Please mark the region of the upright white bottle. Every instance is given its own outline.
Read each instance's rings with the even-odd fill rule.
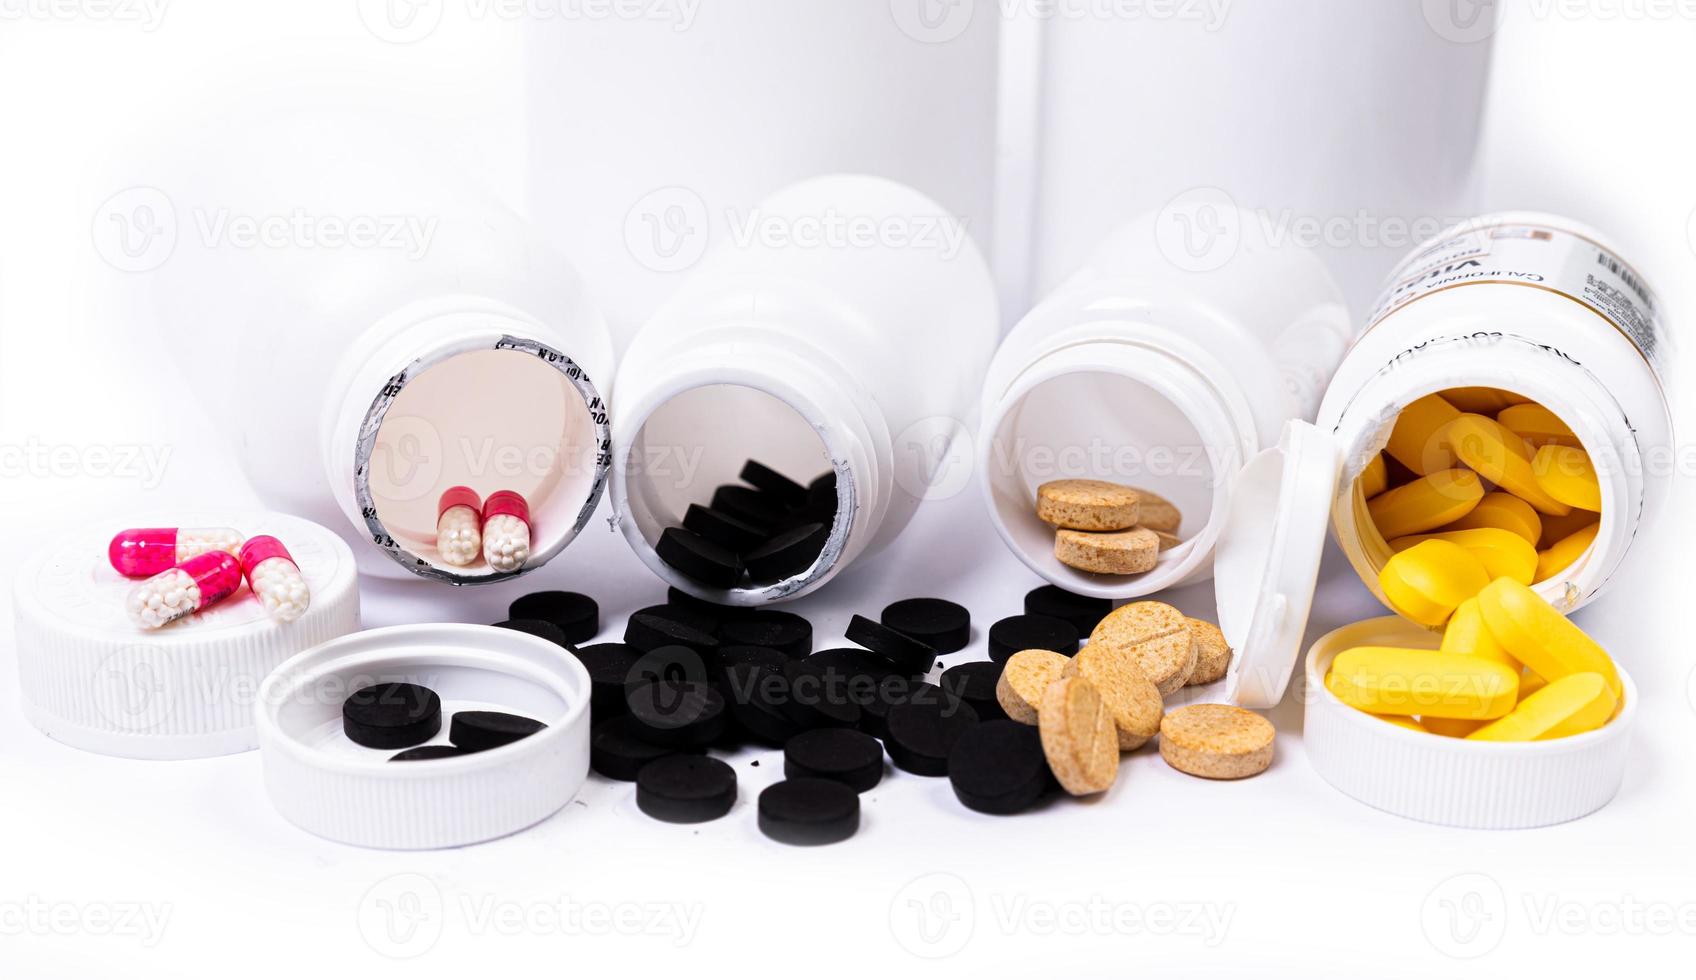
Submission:
[[[758,232],[744,240],[722,239],[665,306],[640,330],[621,362],[615,388],[613,499],[620,528],[641,560],[672,585],[714,601],[750,605],[805,594],[824,584],[852,562],[890,542],[910,520],[947,445],[918,435],[948,436],[969,420],[998,333],[994,289],[987,267],[960,222],[929,198],[895,182],[866,176],[834,175],[803,181],[766,198],[756,209]],[[775,582],[722,589],[706,587],[662,561],[654,549],[662,531],[679,523],[689,503],[707,503],[716,485],[734,483],[745,460],[753,458],[803,481],[834,471],[837,506],[822,553],[806,569]]]
[[[1248,215],[1222,209],[1208,214],[1205,228],[1188,227],[1169,213],[1145,216],[1123,225],[1098,247],[1090,261],[1020,321],[1000,346],[984,385],[976,471],[995,527],[1019,559],[1048,581],[1073,592],[1114,598],[1143,595],[1208,575],[1213,547],[1226,520],[1232,480],[1248,458],[1277,443],[1281,426],[1289,418],[1311,418],[1352,331],[1341,294],[1322,262],[1304,248],[1270,242]],[[1154,569],[1138,575],[1103,575],[1079,571],[1055,559],[1055,530],[1035,516],[1035,492],[1040,483],[1063,478],[1094,478],[1138,486],[1176,503],[1184,515],[1178,545],[1162,552]]]

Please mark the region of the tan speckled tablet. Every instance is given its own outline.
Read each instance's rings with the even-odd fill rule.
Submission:
[[[1159,539],[1154,532],[1141,528],[1118,532],[1087,532],[1064,529],[1057,531],[1054,555],[1061,563],[1083,571],[1105,574],[1138,574],[1155,568],[1159,549]]]
[[[1164,697],[1182,688],[1195,668],[1197,649],[1186,617],[1176,608],[1161,602],[1141,601],[1121,606],[1103,619],[1090,634],[1089,646],[1099,645],[1128,653]]]
[[[1275,731],[1270,722],[1254,712],[1224,704],[1198,704],[1179,708],[1165,715],[1160,727],[1159,747],[1162,757],[1175,769],[1196,776],[1215,779],[1239,779],[1259,774],[1270,766],[1274,753]]]
[[[1197,648],[1197,658],[1195,667],[1186,683],[1190,686],[1212,683],[1224,677],[1229,667],[1232,651],[1220,628],[1212,623],[1191,617],[1187,621]]]
[[[1137,523],[1148,529],[1173,533],[1178,532],[1182,522],[1182,515],[1180,510],[1168,500],[1145,489],[1132,487],[1139,497],[1139,515]]]
[[[1086,647],[1066,664],[1064,674],[1081,676],[1090,681],[1112,714],[1121,751],[1129,751],[1140,747],[1158,732],[1164,708],[1161,695],[1127,651],[1113,649],[1104,645]]]
[[[1072,795],[1086,795],[1106,791],[1115,782],[1119,761],[1119,744],[1111,712],[1091,683],[1081,676],[1071,676],[1050,684],[1041,701],[1039,732],[1045,756],[1054,775],[1065,791]]]
[[[1159,551],[1163,552],[1177,546],[1182,543],[1182,539],[1172,532],[1164,531],[1151,528],[1146,528],[1156,535],[1159,542]]]
[[[1031,649],[1018,652],[1008,659],[997,682],[996,691],[997,700],[1010,719],[1027,724],[1037,725],[1040,704],[1048,685],[1062,676],[1069,658],[1054,651]]]
[[[1118,531],[1133,528],[1139,521],[1139,494],[1131,488],[1105,481],[1082,479],[1066,479],[1043,483],[1037,490],[1037,517],[1055,527],[1088,531]]]

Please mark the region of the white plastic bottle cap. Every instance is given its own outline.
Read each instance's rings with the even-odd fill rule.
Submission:
[[[1436,648],[1441,635],[1394,616],[1345,625],[1323,636],[1309,648],[1306,672],[1303,739],[1308,759],[1328,782],[1354,798],[1397,815],[1446,825],[1486,829],[1542,826],[1579,818],[1606,804],[1617,791],[1626,765],[1638,694],[1631,679],[1621,670],[1626,700],[1618,716],[1600,730],[1546,742],[1481,743],[1402,729],[1342,703],[1324,688],[1324,675],[1336,653],[1356,644]],[[1269,708],[1281,701],[1302,653],[1333,498],[1339,491],[1341,456],[1335,442],[1308,422],[1289,421],[1278,446],[1260,453],[1241,471],[1232,490],[1229,518],[1219,540],[1214,576],[1221,629],[1237,654],[1223,684],[1223,699],[1250,708]],[[1210,687],[1187,689],[1185,700],[1217,700]]]
[[[53,739],[90,751],[131,758],[187,759],[247,751],[257,745],[252,708],[261,682],[277,665],[302,650],[358,629],[359,610],[354,558],[342,538],[315,524],[282,513],[177,513],[149,521],[139,514],[90,523],[84,531],[54,536],[53,543],[21,565],[14,579],[15,632],[23,710],[30,721]],[[300,619],[284,625],[272,621],[247,586],[213,607],[153,632],[136,627],[125,614],[125,599],[137,581],[120,576],[108,563],[107,547],[112,535],[127,526],[232,527],[250,536],[268,534],[283,541],[308,582],[312,605]]]
[[[553,643],[514,630],[461,624],[423,624],[362,631],[307,650],[280,666],[262,685],[256,711],[266,787],[276,809],[292,823],[316,835],[353,845],[394,849],[423,849],[461,846],[508,835],[542,821],[570,801],[588,775],[590,677],[576,657]],[[432,743],[446,743],[454,711],[499,709],[544,722],[546,729],[496,749],[439,759],[392,762],[395,751],[360,747],[342,732],[342,706],[348,694],[387,681],[420,684],[437,693],[442,702],[442,728]]]

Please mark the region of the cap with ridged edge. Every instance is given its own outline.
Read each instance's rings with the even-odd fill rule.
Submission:
[[[462,846],[509,835],[544,820],[572,800],[588,773],[590,677],[576,657],[557,645],[519,631],[466,624],[423,624],[382,628],[351,634],[305,651],[278,667],[260,688],[256,713],[264,780],[273,805],[291,823],[321,837],[358,846],[391,849],[430,849]],[[367,685],[397,681],[420,684],[440,695],[444,720],[464,710],[497,710],[520,714],[548,726],[510,744],[459,756],[391,763],[392,751],[358,746],[341,732],[341,704],[348,694]],[[433,742],[446,741],[450,729],[446,726]]]
[[[277,512],[177,512],[151,522],[159,525],[233,527],[250,536],[271,535],[285,542],[312,593],[309,610],[298,620],[284,625],[268,619],[260,600],[244,585],[222,602],[161,629],[148,632],[134,625],[125,614],[125,599],[138,580],[121,577],[107,562],[110,535],[138,523],[135,513],[83,523],[82,530],[53,536],[53,544],[22,563],[14,579],[14,623],[22,706],[31,722],[52,738],[78,748],[114,756],[144,759],[189,759],[235,753],[255,748],[252,704],[261,682],[276,666],[302,650],[358,629],[359,614],[355,559],[341,537],[309,521]]]
[[[1336,654],[1353,646],[1384,645],[1436,649],[1441,635],[1391,615],[1350,624],[1321,636],[1307,652],[1302,743],[1306,757],[1317,773],[1338,790],[1377,809],[1423,822],[1474,829],[1513,829],[1547,826],[1580,818],[1606,805],[1615,795],[1632,760],[1631,737],[1638,709],[1638,692],[1630,676],[1620,671],[1625,697],[1617,715],[1601,728],[1564,738],[1527,742],[1481,742],[1404,729],[1342,703],[1324,687],[1324,676]]]

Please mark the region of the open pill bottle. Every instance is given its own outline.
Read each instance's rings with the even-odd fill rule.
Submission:
[[[903,185],[869,176],[833,175],[803,181],[775,193],[756,208],[768,233],[715,244],[667,304],[643,326],[622,358],[615,386],[613,498],[620,529],[640,559],[668,583],[702,598],[735,605],[752,605],[806,594],[899,534],[930,489],[935,468],[954,434],[967,423],[998,333],[994,286],[984,260],[958,220],[929,198]],[[817,555],[775,579],[710,585],[673,567],[655,549],[691,507],[707,505],[716,487],[735,483],[748,459],[827,491],[818,513]]]
[[[1370,517],[1365,476],[1409,406],[1434,393],[1469,415],[1500,416],[1504,408],[1539,406],[1570,433],[1568,440],[1589,455],[1601,503],[1593,540],[1532,587],[1558,609],[1570,613],[1603,590],[1644,528],[1652,527],[1672,485],[1674,443],[1663,373],[1668,352],[1655,295],[1637,272],[1592,228],[1555,216],[1527,213],[1500,213],[1472,219],[1420,247],[1395,270],[1362,335],[1341,363],[1321,405],[1316,428],[1339,456],[1330,510],[1335,536],[1361,578],[1383,599],[1378,575],[1393,551]],[[1584,523],[1581,514],[1545,515],[1542,551],[1554,545],[1554,529]]]
[[[1593,541],[1530,586],[1556,608],[1568,613],[1598,595],[1665,501],[1671,479],[1672,431],[1660,372],[1667,353],[1654,295],[1635,271],[1590,228],[1552,216],[1511,212],[1474,219],[1420,248],[1395,272],[1383,299],[1331,382],[1316,424],[1289,421],[1277,446],[1254,457],[1238,475],[1214,567],[1220,626],[1240,656],[1226,679],[1243,704],[1269,706],[1280,700],[1300,658],[1328,526],[1364,582],[1383,600],[1378,574],[1392,551],[1367,507],[1369,468],[1415,401],[1442,392],[1476,416],[1497,405],[1538,404],[1563,423],[1593,460],[1599,500]],[[1359,800],[1394,813],[1441,824],[1485,828],[1541,826],[1581,817],[1611,800],[1623,777],[1638,692],[1620,664],[1624,704],[1603,728],[1566,738],[1525,743],[1479,743],[1404,729],[1349,707],[1324,688],[1323,678],[1333,656],[1352,645],[1437,648],[1440,635],[1405,618],[1386,617],[1338,628],[1308,649],[1304,736],[1309,759],[1328,782]]]
[[[239,112],[207,124],[206,152],[189,174],[166,172],[156,177],[181,214],[285,216],[253,220],[257,245],[235,235],[183,237],[170,261],[153,274],[161,331],[174,342],[186,377],[240,377],[239,398],[217,385],[196,384],[258,497],[273,509],[306,517],[344,536],[366,574],[405,579],[410,575],[461,585],[498,581],[536,569],[559,554],[588,520],[603,490],[611,453],[607,399],[613,355],[610,333],[570,266],[543,245],[534,229],[358,106],[296,106],[286,101],[273,112]],[[463,567],[444,561],[436,548],[438,506],[443,491],[462,484],[482,497],[509,490],[525,498],[532,520],[529,554],[521,567],[499,572],[482,559]]]
[[[1319,258],[1291,242],[1273,243],[1254,214],[1222,207],[1206,211],[1207,228],[1188,226],[1171,214],[1147,215],[1124,224],[1099,246],[1088,263],[1019,322],[998,349],[984,384],[975,470],[995,527],[1018,558],[1049,582],[1074,593],[1113,598],[1146,595],[1210,574],[1215,541],[1224,525],[1232,480],[1247,459],[1275,444],[1287,418],[1311,418],[1352,333],[1342,295]],[[1054,557],[1055,529],[1036,517],[1036,488],[1046,481],[1086,477],[1134,486],[1165,497],[1181,510],[1180,544],[1161,552],[1153,570],[1133,575],[1096,574],[1071,568]]]

